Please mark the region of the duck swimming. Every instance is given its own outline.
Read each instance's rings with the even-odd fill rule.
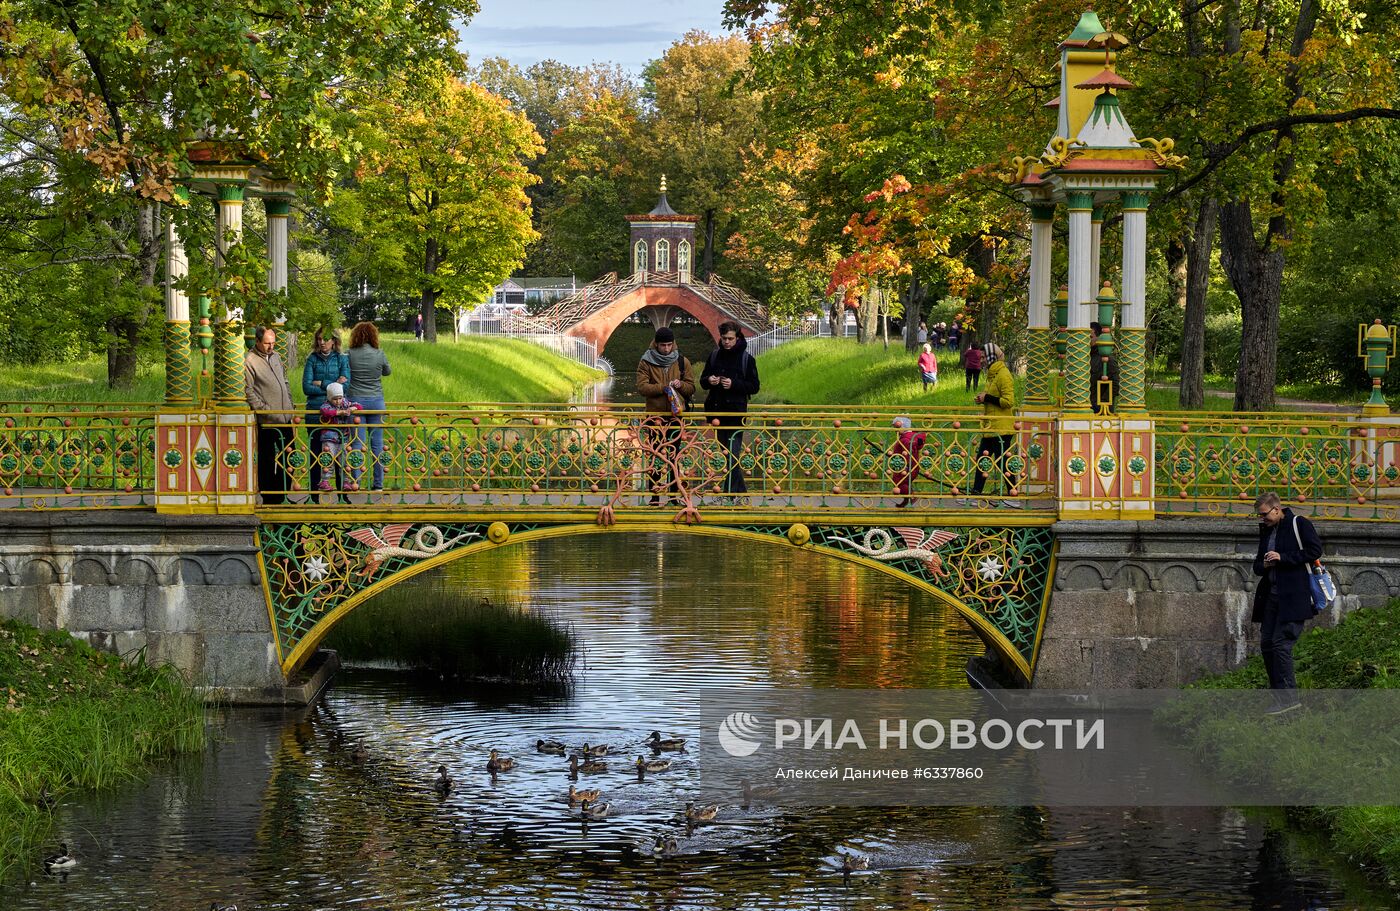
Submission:
[[[498,751],[492,748],[488,761],[486,765],[487,771],[493,774],[508,771],[515,767],[515,760],[509,757],[499,756]]]
[[[600,796],[602,792],[598,789],[591,789],[577,790],[574,785],[569,785],[568,801],[571,805],[575,803],[586,801],[596,801]]]
[[[650,748],[657,751],[670,750],[683,750],[686,742],[685,738],[662,738],[660,731],[653,731],[645,742]]]
[[[671,761],[658,759],[648,760],[639,754],[635,764],[639,774],[647,772],[659,772],[667,770],[671,767]]]
[[[438,771],[438,776],[433,785],[435,791],[441,796],[446,797],[451,791],[453,787],[453,781],[449,776],[445,765],[440,765]]]
[[[570,756],[570,773],[575,775],[580,772],[589,773],[606,771],[607,767],[606,763],[598,760],[590,759],[580,762],[577,755]]]
[[[364,763],[369,757],[368,751],[362,741],[356,744],[351,753],[351,758],[354,763]]]
[[[63,872],[77,866],[76,858],[70,855],[68,846],[66,842],[60,843],[58,853],[44,857],[43,864],[46,873]]]
[[[603,803],[595,804],[585,799],[580,806],[580,815],[586,819],[600,819],[605,818],[609,813],[611,808],[609,803]]]
[[[718,805],[711,805],[704,807],[698,808],[694,806],[693,802],[687,802],[685,813],[685,818],[691,822],[706,822],[714,820],[718,813],[719,809]]]
[[[670,856],[679,852],[679,843],[675,836],[669,836],[657,835],[652,850],[653,855],[658,856]]]
[[[604,756],[609,752],[609,745],[603,744],[590,746],[586,741],[581,748],[577,751],[577,755],[585,759]]]
[[[770,786],[752,787],[748,779],[742,779],[741,784],[744,808],[748,808],[753,800],[766,801],[778,795],[780,789]]]
[[[855,854],[842,853],[842,864],[840,869],[843,876],[843,880],[848,883],[852,872],[867,870],[870,862],[868,856]]]
[[[536,745],[537,752],[544,754],[562,755],[566,752],[566,748],[565,744],[559,741],[551,739],[550,740],[538,739]]]

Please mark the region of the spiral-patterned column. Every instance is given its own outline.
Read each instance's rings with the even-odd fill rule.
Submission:
[[[192,366],[190,322],[186,320],[167,320],[164,328],[165,378],[165,405],[170,406],[181,406],[194,404],[194,376]]]
[[[1140,413],[1146,411],[1145,394],[1145,311],[1146,219],[1149,195],[1145,190],[1123,193],[1123,265],[1120,361],[1120,398],[1119,411],[1125,413]]]
[[[215,325],[214,397],[216,406],[230,408],[247,408],[244,380],[244,366],[245,350],[241,323],[225,321]]]
[[[1025,405],[1032,408],[1049,405],[1052,392],[1050,379],[1052,362],[1049,336],[1052,317],[1050,310],[1050,282],[1052,230],[1055,206],[1045,204],[1034,204],[1030,206],[1031,220],[1031,256],[1027,318],[1029,334],[1029,349]]]
[[[1092,233],[1093,192],[1075,191],[1067,194],[1069,218],[1069,270],[1067,350],[1065,365],[1065,408],[1069,411],[1089,412],[1090,408],[1089,385],[1090,362],[1089,351],[1090,328],[1089,304],[1096,295],[1091,283],[1093,262]]]

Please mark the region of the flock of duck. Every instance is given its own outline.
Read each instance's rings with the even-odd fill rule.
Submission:
[[[579,775],[608,771],[610,756],[617,756],[609,745],[585,743],[571,751],[564,742],[553,739],[537,739],[535,751],[540,755],[568,756],[568,772],[571,780],[577,781]],[[640,744],[653,752],[651,758],[639,753],[632,765],[640,782],[647,774],[664,772],[671,768],[672,760],[660,757],[663,752],[685,752],[686,739],[676,737],[663,737],[659,731],[654,731]],[[597,788],[579,788],[571,782],[565,798],[570,808],[576,808],[583,821],[604,819],[613,811],[612,804],[601,800],[602,790]],[[720,809],[717,804],[697,807],[693,801],[686,804],[683,817],[688,827],[716,820]],[[502,755],[497,749],[491,749],[484,769],[493,777],[514,770],[518,765],[514,758]],[[440,765],[432,787],[439,796],[447,797],[456,785],[445,765]],[[674,836],[657,835],[653,850],[657,855],[677,853],[678,841]],[[763,796],[745,784],[745,797]]]

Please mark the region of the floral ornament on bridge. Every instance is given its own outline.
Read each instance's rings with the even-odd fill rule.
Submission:
[[[377,531],[371,528],[363,528],[349,531],[348,536],[370,548],[370,552],[366,555],[363,575],[367,578],[372,578],[382,562],[392,557],[423,559],[437,556],[456,544],[480,536],[475,532],[466,532],[447,539],[440,529],[432,525],[423,526],[412,538],[413,548],[400,546],[414,523],[386,525]]]
[[[847,538],[837,537],[833,538],[874,559],[885,562],[908,558],[923,561],[935,577],[943,578],[947,577],[936,549],[958,539],[959,534],[939,529],[930,530],[925,538],[922,528],[896,527],[892,530],[900,536],[906,546],[899,549],[889,531],[879,527],[868,530],[860,543]]]
[[[303,573],[307,579],[314,582],[318,582],[326,578],[329,573],[329,566],[326,560],[318,556],[313,556],[305,561],[303,568]]]
[[[1004,567],[1001,561],[997,557],[989,556],[981,560],[978,566],[977,571],[980,577],[986,581],[993,582],[1000,578],[1004,571]]]

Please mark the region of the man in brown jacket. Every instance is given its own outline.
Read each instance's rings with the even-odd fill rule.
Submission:
[[[668,490],[673,494],[679,494],[678,453],[681,431],[680,417],[694,395],[696,386],[691,363],[676,350],[674,333],[668,326],[656,330],[653,343],[644,353],[637,367],[636,389],[645,399],[648,416],[644,422],[644,439],[649,465],[648,477],[651,494],[649,505],[660,506],[660,493],[669,476]]]
[[[254,347],[245,358],[244,371],[245,393],[249,406],[257,413],[257,462],[258,484],[264,505],[279,505],[284,503],[289,484],[285,464],[278,459],[293,439],[290,424],[293,418],[293,403],[283,364],[275,349],[276,331],[269,327],[259,327],[255,332]]]

